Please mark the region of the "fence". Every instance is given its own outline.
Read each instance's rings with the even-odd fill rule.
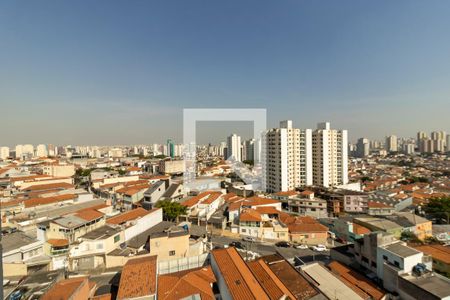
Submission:
[[[177,272],[190,269],[199,268],[209,264],[209,253],[205,253],[198,256],[195,256],[170,260],[160,261],[158,262],[158,266],[159,274],[165,274]]]

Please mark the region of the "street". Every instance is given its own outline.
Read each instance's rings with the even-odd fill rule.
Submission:
[[[322,252],[317,252],[310,249],[297,249],[293,247],[286,248],[280,247],[275,246],[274,243],[266,242],[258,242],[260,241],[252,242],[244,241],[239,238],[235,238],[220,236],[212,236],[211,240],[214,248],[216,246],[223,247],[229,244],[234,241],[240,241],[246,250],[257,253],[262,256],[267,255],[278,253],[280,255],[291,263],[296,265],[313,261],[319,261],[328,262],[330,258],[329,259],[330,252],[329,250]],[[298,259],[294,259],[297,257]]]

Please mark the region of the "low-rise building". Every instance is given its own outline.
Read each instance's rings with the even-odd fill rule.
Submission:
[[[151,300],[156,299],[157,293],[157,256],[145,256],[139,258],[131,259],[127,261],[122,270],[119,286],[116,299],[118,300],[147,299]]]

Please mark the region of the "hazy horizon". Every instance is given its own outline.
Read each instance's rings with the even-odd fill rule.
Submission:
[[[279,120],[292,119],[295,127],[315,129],[318,122],[330,121],[332,128],[348,129],[350,142],[362,137],[379,140],[392,134],[402,137],[415,137],[417,131],[450,131],[450,17],[450,1],[381,1],[371,2],[349,1],[282,1],[237,1],[215,2],[179,1],[130,2],[120,1],[50,1],[28,2],[7,1],[0,3],[0,129],[0,146],[13,146],[17,144],[103,145],[163,143],[169,138],[182,143],[182,108],[267,108],[268,128],[278,127]],[[225,141],[227,134],[237,132],[244,136],[251,131],[249,126],[210,124],[204,128],[198,126],[198,143]]]

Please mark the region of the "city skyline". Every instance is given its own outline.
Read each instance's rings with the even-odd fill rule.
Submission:
[[[450,3],[410,1],[361,3],[343,1],[338,3],[312,3],[286,0],[283,4],[259,1],[206,4],[197,1],[153,2],[128,4],[114,1],[104,3],[51,3],[45,2],[26,4],[16,2],[0,3],[0,35],[1,41],[0,100],[4,114],[0,120],[0,127],[14,129],[2,131],[1,144],[10,145],[23,143],[84,144],[139,144],[147,141],[162,142],[169,137],[179,142],[182,138],[182,108],[266,108],[268,112],[268,128],[276,127],[279,120],[290,119],[300,128],[314,128],[317,122],[328,120],[337,128],[348,129],[351,142],[360,137],[379,140],[389,135],[414,137],[417,131],[450,130],[447,113],[450,109],[450,90],[447,85],[450,80],[450,63],[447,59],[450,43],[446,38],[450,24],[447,14]]]

